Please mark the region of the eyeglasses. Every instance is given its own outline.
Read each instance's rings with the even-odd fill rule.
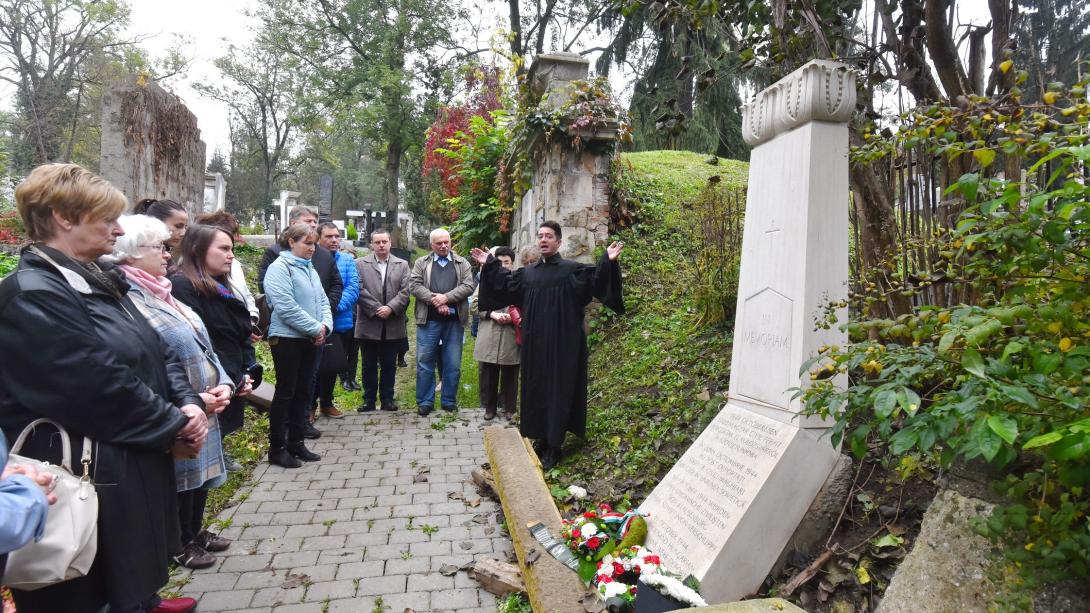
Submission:
[[[154,250],[159,251],[162,253],[166,253],[170,251],[170,248],[165,244],[161,243],[157,245],[138,245],[139,248]]]

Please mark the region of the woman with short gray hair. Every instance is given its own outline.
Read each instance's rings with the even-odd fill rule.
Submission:
[[[171,295],[172,283],[166,276],[170,253],[165,244],[172,235],[162,221],[146,215],[122,216],[119,221],[125,233],[116,240],[114,254],[129,283],[129,297],[167,345],[175,351],[185,369],[188,380],[204,402],[208,418],[208,439],[199,454],[175,455],[175,475],[177,483],[179,514],[183,551],[174,558],[180,565],[193,569],[208,568],[216,562],[211,552],[226,550],[230,541],[201,528],[209,489],[220,485],[227,479],[218,415],[230,402],[235,387],[218,360],[204,323],[194,311]]]

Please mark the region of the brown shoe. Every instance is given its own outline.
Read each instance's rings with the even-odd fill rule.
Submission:
[[[175,562],[184,567],[195,570],[209,568],[215,564],[216,558],[195,542],[191,542],[183,547],[182,553],[174,557]]]
[[[324,408],[320,408],[320,412],[323,416],[336,419],[344,418],[344,413],[340,411],[334,406]]]
[[[194,542],[210,553],[221,552],[228,549],[232,541],[206,530],[204,530],[195,537]]]
[[[496,416],[496,409],[492,408],[485,410],[484,418],[487,422],[493,420]]]

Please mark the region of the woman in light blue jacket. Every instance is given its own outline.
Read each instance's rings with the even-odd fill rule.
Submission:
[[[284,249],[267,270],[264,283],[267,301],[272,311],[268,336],[277,382],[269,413],[270,429],[269,463],[287,468],[299,468],[302,461],[319,461],[321,457],[305,447],[303,438],[304,426],[311,402],[309,394],[317,357],[333,327],[331,309],[320,279],[311,262],[319,236],[308,225],[296,224],[286,229],[280,237],[280,244]]]

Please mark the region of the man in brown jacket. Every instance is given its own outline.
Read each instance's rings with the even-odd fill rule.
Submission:
[[[468,299],[475,289],[471,264],[464,258],[451,252],[451,237],[446,230],[436,229],[431,232],[430,238],[432,253],[418,259],[414,264],[409,283],[410,293],[416,297],[417,370],[416,397],[419,415],[424,416],[433,411],[435,396],[435,373],[437,360],[441,363],[442,381],[441,407],[447,411],[457,411],[457,393],[460,381],[460,368],[465,326],[469,317]]]
[[[397,353],[407,350],[406,313],[409,302],[409,267],[407,262],[390,254],[390,235],[386,230],[378,229],[371,234],[371,254],[355,260],[360,283],[355,330],[355,336],[362,350],[363,403],[358,410],[362,412],[374,411],[377,394],[383,411],[398,411],[394,398]]]

